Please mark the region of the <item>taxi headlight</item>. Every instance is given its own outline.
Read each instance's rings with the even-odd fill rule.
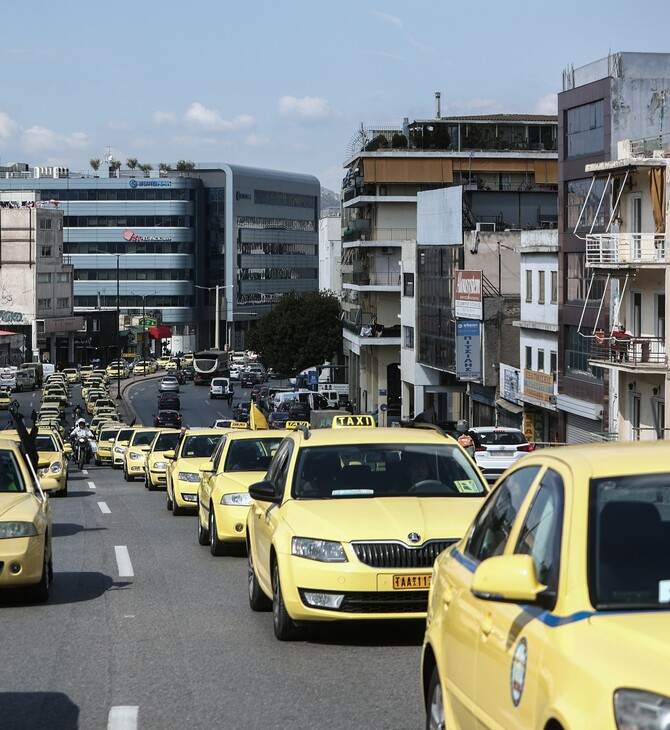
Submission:
[[[49,469],[52,473],[57,474],[61,472],[63,467],[61,462],[54,462],[50,467]]]
[[[30,522],[23,522],[16,521],[12,522],[8,522],[0,523],[0,539],[7,539],[36,536],[38,533],[35,525]]]
[[[224,494],[220,501],[220,505],[231,506],[250,506],[252,501],[250,495],[246,492],[238,493]]]
[[[129,455],[130,459],[135,460],[140,460],[145,458],[145,457],[143,453],[131,452]]]
[[[341,543],[333,541],[306,538],[298,537],[294,537],[292,541],[292,555],[301,557],[312,560],[323,562],[347,562],[347,558]]]
[[[195,483],[200,481],[200,473],[184,472],[178,472],[178,480],[191,483]]]
[[[126,448],[125,446],[115,446],[114,448],[114,452],[118,454],[125,454]]]
[[[165,461],[156,461],[154,464],[154,469],[159,470],[166,470],[167,468],[167,462]]]
[[[670,698],[659,694],[633,689],[619,689],[614,694],[614,708],[617,727],[623,730],[666,730],[670,725]]]

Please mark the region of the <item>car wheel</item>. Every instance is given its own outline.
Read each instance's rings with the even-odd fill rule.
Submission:
[[[51,578],[53,574],[53,569],[51,563],[51,558],[47,559],[45,544],[45,550],[42,575],[38,583],[25,589],[25,594],[28,600],[32,602],[43,603],[48,601]]]
[[[185,513],[185,509],[183,507],[179,506],[176,500],[176,495],[175,493],[175,498],[173,498],[172,503],[172,510],[173,516],[181,516]]]
[[[171,498],[170,497],[169,492],[170,491],[166,490],[166,506],[168,511],[172,511],[173,509],[173,502]]]
[[[198,541],[199,545],[204,546],[209,545],[209,533],[207,529],[203,526],[200,511],[198,507],[197,518],[197,527]]]
[[[148,474],[145,474],[145,485],[149,492],[150,491],[155,491],[157,487],[153,483],[151,479]]]
[[[58,494],[59,497],[63,498],[67,497],[68,493],[68,475],[66,474],[65,482],[63,488]]]
[[[427,707],[426,720],[426,730],[444,730],[445,726],[445,718],[444,709],[441,686],[437,665],[433,670],[429,686],[426,707]]]
[[[259,612],[269,611],[272,607],[272,600],[263,592],[257,579],[254,570],[252,553],[250,547],[248,547],[248,592],[249,604],[252,611]]]
[[[210,505],[209,526],[209,537],[210,551],[212,555],[217,556],[229,555],[231,551],[230,545],[219,539],[218,536],[216,526],[216,520],[213,507],[214,506]]]
[[[281,641],[292,641],[300,638],[301,633],[297,625],[289,615],[287,611],[284,603],[277,562],[273,567],[272,577],[273,597],[272,603],[273,619],[273,627],[276,638]]]
[[[124,480],[128,482],[133,481],[133,479],[127,472],[125,466],[123,468],[123,476]]]

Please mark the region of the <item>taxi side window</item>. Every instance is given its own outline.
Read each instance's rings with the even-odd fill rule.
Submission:
[[[493,494],[487,501],[474,522],[466,547],[466,552],[477,560],[481,561],[493,556],[501,554],[505,547],[507,539],[522,503],[540,468],[537,464],[529,467],[522,467],[516,470],[500,483]]]
[[[219,442],[215,448],[214,452],[212,456],[212,463],[213,461],[215,471],[218,471],[222,453],[223,453],[225,445],[227,441],[227,437],[222,436]]]
[[[286,488],[288,472],[293,445],[292,442],[284,442],[279,447],[271,463],[267,473],[267,479],[275,484],[276,495],[283,496]]]
[[[522,526],[515,553],[531,555],[534,561],[539,582],[547,586],[549,591],[553,593],[557,592],[562,522],[563,524],[563,481],[559,474],[549,469],[544,475]]]

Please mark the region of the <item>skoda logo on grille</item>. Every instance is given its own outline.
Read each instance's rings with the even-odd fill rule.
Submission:
[[[421,541],[421,537],[418,533],[414,532],[412,532],[408,534],[408,540],[413,543],[418,543]]]

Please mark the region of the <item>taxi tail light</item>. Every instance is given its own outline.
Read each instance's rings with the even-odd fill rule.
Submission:
[[[531,452],[535,450],[535,444],[533,443],[527,443],[521,445],[517,447],[517,451],[524,452]]]
[[[482,445],[478,446],[476,446],[475,449],[476,452],[483,452],[487,451],[487,447]]]

